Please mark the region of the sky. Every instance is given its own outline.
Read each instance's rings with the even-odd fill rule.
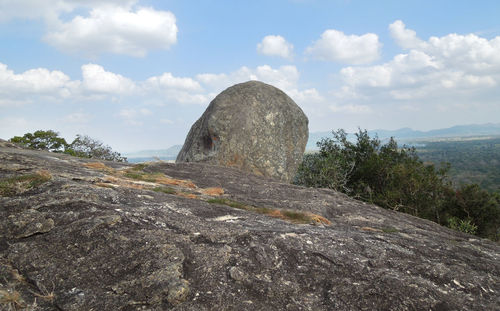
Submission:
[[[7,139],[38,130],[55,130],[70,143],[77,134],[90,135],[122,153],[147,149],[164,149],[183,142],[191,126],[202,114],[212,99],[223,90],[237,83],[257,79],[278,87],[290,96],[309,117],[309,132],[366,129],[395,129],[409,127],[418,130],[428,130],[466,124],[500,123],[500,1],[432,0],[405,1],[305,0],[0,0],[0,138]]]

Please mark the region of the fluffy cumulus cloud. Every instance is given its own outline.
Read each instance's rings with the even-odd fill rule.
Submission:
[[[0,63],[0,94],[2,98],[1,104],[7,105],[14,104],[27,103],[37,96],[43,96],[53,98],[59,98],[63,99],[69,97],[74,89],[78,87],[78,81],[73,81],[64,73],[56,70],[52,71],[42,68],[31,69],[19,74],[14,73],[12,70],[8,69],[7,65]]]
[[[315,88],[303,89],[299,88],[299,80],[300,74],[297,68],[292,65],[287,65],[274,68],[268,65],[262,65],[255,68],[251,68],[244,66],[233,72],[226,74],[215,74],[209,73],[196,75],[196,79],[209,90],[208,97],[212,98],[217,94],[226,88],[237,83],[241,83],[251,80],[256,80],[276,86],[282,90],[298,103],[304,105],[312,103],[322,102],[324,99]]]
[[[151,8],[140,8],[134,11],[129,8],[109,6],[93,8],[88,17],[77,16],[67,23],[61,22],[45,36],[44,40],[48,43],[63,51],[70,53],[81,53],[94,57],[102,53],[109,53],[122,54],[139,57],[145,56],[150,49],[167,49],[177,41],[177,34],[176,17],[169,11],[158,11]]]
[[[286,41],[284,37],[277,35],[269,35],[264,37],[261,42],[257,46],[257,50],[260,54],[272,56],[276,56],[281,57],[287,59],[291,59],[293,56],[293,45]]]
[[[331,29],[324,32],[319,40],[315,41],[311,46],[306,49],[306,53],[317,59],[325,61],[330,61],[351,64],[365,64],[370,63],[379,59],[382,45],[379,41],[378,36],[372,33],[368,33],[360,36],[356,35],[347,35],[340,31]]]
[[[191,78],[183,77],[176,77],[169,73],[165,73],[160,76],[151,77],[147,81],[147,83],[158,88],[171,89],[176,89],[190,91],[200,91],[201,87],[199,83]]]
[[[347,67],[342,69],[340,73],[347,88],[358,93],[373,94],[378,91],[390,98],[397,100],[411,100],[444,96],[457,96],[461,97],[495,89],[500,82],[500,36],[489,40],[473,34],[465,35],[451,34],[441,37],[431,37],[426,41],[418,38],[416,32],[407,28],[402,21],[396,21],[389,26],[390,32],[394,39],[407,53],[397,55],[390,61],[380,65],[361,67]]]
[[[131,93],[135,91],[136,87],[133,81],[121,75],[106,71],[102,66],[94,64],[88,64],[81,67],[83,80],[82,86],[85,91],[89,93],[98,93],[121,94]]]
[[[137,57],[144,57],[150,50],[161,49],[168,49],[177,42],[177,32],[176,17],[172,12],[159,10],[149,7],[138,7],[135,0],[49,0],[45,1],[35,0],[0,0],[0,22],[6,22],[15,18],[30,19],[38,19],[45,22],[47,31],[44,37],[44,41],[62,51],[94,58],[104,53],[122,54]]]

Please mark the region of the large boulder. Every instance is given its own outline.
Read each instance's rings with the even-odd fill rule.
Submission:
[[[308,119],[298,105],[288,96],[276,87],[257,81],[250,81],[230,87],[217,96],[210,104],[202,116],[194,123],[178,156],[176,162],[204,162],[217,165],[235,167],[259,175],[276,178],[285,182],[291,182],[302,159],[308,137]]]

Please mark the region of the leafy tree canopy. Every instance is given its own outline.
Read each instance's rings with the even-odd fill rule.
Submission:
[[[43,131],[44,130],[39,130],[32,133],[27,133],[22,136],[15,136],[8,141],[20,144],[29,148],[40,150],[45,150],[53,152],[63,152],[68,145],[64,138],[59,137],[59,133],[51,130]]]
[[[421,161],[417,155],[415,148],[404,146],[400,147],[393,138],[383,145],[377,137],[371,139],[366,130],[358,130],[355,142],[348,141],[345,130],[333,131],[333,138],[325,138],[318,142],[319,152],[305,155],[302,163],[295,178],[294,183],[305,186],[330,188],[344,193],[357,199],[376,204],[382,207],[411,214],[418,217],[425,218],[467,233],[473,233],[496,240],[500,239],[500,195],[492,194],[482,190],[476,185],[467,185],[457,190],[453,189],[447,175],[450,166],[446,163],[438,169]]]
[[[68,144],[64,138],[59,137],[59,133],[52,130],[42,131],[44,130],[39,130],[33,133],[27,133],[22,136],[16,136],[10,139],[9,142],[17,143],[29,148],[40,150],[45,150],[53,152],[63,152],[74,156],[121,162],[126,162],[126,158],[121,156],[120,153],[114,151],[108,146],[97,140],[85,135],[78,134],[71,144]]]
[[[82,135],[78,134],[74,141],[70,144],[65,152],[72,155],[82,157],[113,161],[122,162],[126,162],[126,158],[121,156],[121,154],[112,150],[109,146],[105,145],[100,141],[92,138],[86,135]]]

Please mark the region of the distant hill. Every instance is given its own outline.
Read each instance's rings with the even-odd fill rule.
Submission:
[[[454,137],[460,137],[483,136],[494,135],[492,136],[500,135],[500,123],[488,123],[486,124],[482,124],[460,125],[447,128],[425,131],[420,131],[409,128],[403,128],[396,130],[386,130],[382,129],[370,130],[368,132],[372,138],[377,135],[379,139],[384,140],[394,137],[398,142],[405,143],[421,139],[430,139]],[[310,133],[308,143],[305,150],[316,150],[317,148],[316,143],[324,137],[332,137],[331,131],[329,132],[316,132]],[[349,135],[354,139],[354,134]]]
[[[371,137],[377,136],[383,141],[393,137],[400,143],[407,143],[421,139],[432,139],[452,137],[463,137],[496,135],[500,135],[500,123],[489,123],[485,124],[460,125],[448,128],[425,131],[420,131],[409,128],[403,128],[395,130],[390,130],[378,129],[368,131]],[[149,161],[153,161],[158,159],[167,161],[176,159],[177,155],[181,149],[183,145],[175,145],[167,149],[151,150],[145,150],[122,154],[132,163],[136,163]],[[320,141],[324,137],[332,137],[331,131],[326,132],[313,132],[309,134],[309,139],[305,150],[317,150],[316,142]],[[347,136],[354,140],[355,136],[351,133]]]
[[[128,162],[133,163],[145,162],[149,161],[160,160],[168,161],[175,160],[178,154],[182,147],[182,145],[175,145],[167,149],[151,150],[145,150],[129,153],[122,154],[127,158]]]

